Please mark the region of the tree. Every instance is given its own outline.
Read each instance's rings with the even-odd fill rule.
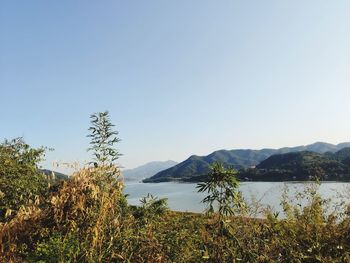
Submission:
[[[198,184],[197,186],[198,192],[206,192],[209,194],[201,201],[208,205],[207,212],[210,213],[216,212],[214,206],[217,206],[217,212],[220,218],[222,218],[226,216],[233,215],[240,210],[246,206],[244,202],[240,191],[238,191],[239,186],[239,182],[236,177],[237,172],[232,168],[227,169],[220,163],[215,162],[210,168],[211,170],[207,177],[207,181]]]
[[[91,126],[88,131],[92,132],[87,136],[91,138],[90,146],[92,146],[87,150],[93,152],[95,166],[111,166],[115,165],[115,162],[121,155],[118,150],[113,145],[121,141],[118,137],[118,131],[113,130],[114,125],[111,123],[108,111],[93,114],[90,116],[91,122]]]
[[[18,138],[10,141],[6,140],[0,145],[0,222],[11,215],[13,216],[20,208],[22,206],[38,201],[40,196],[42,196],[48,188],[48,182],[42,172],[38,168],[38,163],[44,158],[45,148],[34,149],[24,142],[22,138]]]
[[[225,168],[223,164],[216,162],[210,168],[211,170],[207,176],[207,180],[205,182],[197,184],[198,192],[206,192],[209,194],[201,201],[207,205],[207,212],[209,215],[213,215],[212,227],[218,232],[214,236],[215,242],[213,243],[211,252],[206,251],[205,257],[208,258],[210,253],[212,258],[218,258],[224,255],[230,258],[239,255],[243,255],[243,248],[235,235],[234,226],[231,222],[231,218],[227,218],[246,209],[246,205],[239,190],[239,182],[236,177],[237,172],[230,168]],[[229,240],[234,243],[235,250],[227,251],[227,241]]]
[[[142,225],[147,225],[148,223],[152,223],[156,222],[159,217],[163,215],[169,210],[167,201],[169,200],[166,198],[159,198],[149,193],[145,196],[140,199],[141,205],[140,207],[136,207],[135,211],[134,212],[134,217],[138,219]]]

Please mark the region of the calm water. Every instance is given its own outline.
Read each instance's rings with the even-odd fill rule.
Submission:
[[[124,192],[129,195],[128,202],[133,205],[140,205],[139,201],[141,197],[145,196],[149,193],[160,198],[168,198],[169,207],[173,210],[179,211],[202,212],[205,208],[201,201],[204,198],[205,194],[198,193],[196,189],[196,184],[188,183],[159,183],[155,184],[149,183],[146,184],[137,182],[127,182]],[[249,204],[254,200],[258,200],[264,207],[269,206],[276,211],[281,211],[280,202],[284,187],[289,187],[290,195],[294,197],[296,193],[303,192],[306,184],[298,182],[287,183],[279,182],[242,182],[240,188],[244,197]],[[350,183],[332,182],[325,182],[320,185],[318,191],[323,198],[331,198],[331,205],[332,209],[343,201],[350,200]],[[305,199],[298,200],[294,198],[294,202],[302,204],[305,203]]]

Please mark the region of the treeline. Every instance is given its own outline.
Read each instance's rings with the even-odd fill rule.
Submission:
[[[304,193],[307,203],[302,207],[289,201],[287,193],[281,201],[284,209],[284,217],[268,209],[264,209],[264,218],[251,217],[260,207],[246,204],[240,192],[237,172],[218,163],[214,164],[203,183],[198,184],[198,191],[208,193],[203,201],[209,209],[202,214],[172,212],[168,209],[166,200],[149,195],[143,198],[139,207],[129,206],[123,193],[123,183],[116,162],[120,154],[114,145],[119,140],[109,120],[108,112],[91,115],[92,125],[90,129],[92,160],[88,166],[74,173],[68,180],[60,181],[54,180],[41,172],[37,165],[44,156],[45,148],[33,149],[21,139],[6,141],[0,145],[0,262],[350,262],[350,207],[344,203],[344,209],[335,211],[326,210],[327,200],[323,200],[317,193],[317,183],[307,185]]]

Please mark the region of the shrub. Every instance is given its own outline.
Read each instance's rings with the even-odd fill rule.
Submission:
[[[0,145],[0,222],[11,219],[21,207],[31,204],[40,202],[40,197],[44,197],[48,187],[48,183],[41,171],[38,168],[38,164],[43,158],[45,150],[44,148],[33,149],[20,138],[9,141],[7,140]]]

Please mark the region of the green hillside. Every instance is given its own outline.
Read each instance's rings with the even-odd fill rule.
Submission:
[[[350,158],[350,147],[345,147],[347,148],[344,148],[330,156],[331,157],[332,157],[337,160],[343,162],[348,159]]]
[[[336,145],[327,143],[317,142],[316,143],[304,146],[290,147],[286,147],[278,149],[272,149],[252,150],[248,149],[228,150],[222,150],[216,151],[206,156],[198,156],[194,155],[182,162],[168,169],[164,170],[149,178],[144,180],[144,182],[156,182],[179,181],[202,181],[209,170],[209,166],[215,162],[221,162],[227,167],[232,167],[238,170],[245,170],[244,175],[247,175],[246,169],[251,168],[256,166],[273,155],[280,154],[284,154],[294,152],[298,152],[311,151],[319,154],[320,159],[321,154],[325,154],[325,159],[328,154],[330,159],[338,160],[335,153],[341,149],[340,147],[350,146],[350,143],[344,143]],[[317,156],[310,157],[304,156],[305,160],[303,162],[308,163],[307,159],[310,158],[309,163],[317,160]],[[254,178],[251,175],[247,178]],[[290,176],[293,178],[294,174]],[[343,155],[340,152],[339,155]],[[348,161],[350,164],[350,159]]]
[[[343,152],[341,151],[337,152],[331,156],[328,154],[321,154],[307,151],[273,155],[259,164],[255,169],[248,169],[240,171],[240,177],[241,179],[257,181],[288,181],[292,180],[303,181],[318,178],[321,180],[350,180],[349,166],[336,159],[335,156],[341,156]]]
[[[236,169],[240,169],[251,166],[256,165],[261,161],[269,157],[276,150],[268,149],[264,149],[262,150],[231,150],[233,151],[222,150],[214,152],[212,154],[203,157],[194,155],[189,158],[183,162],[170,168],[160,172],[150,178],[143,181],[146,182],[154,182],[177,181],[197,181],[201,179],[209,172],[209,166],[215,162],[222,162],[227,167],[231,166]]]
[[[318,153],[307,151],[297,152],[282,154],[278,154],[274,155],[263,161],[256,167],[259,169],[283,169],[287,170],[300,168],[303,167],[309,167],[317,165],[320,166],[328,165],[330,162],[339,163],[323,155]]]

